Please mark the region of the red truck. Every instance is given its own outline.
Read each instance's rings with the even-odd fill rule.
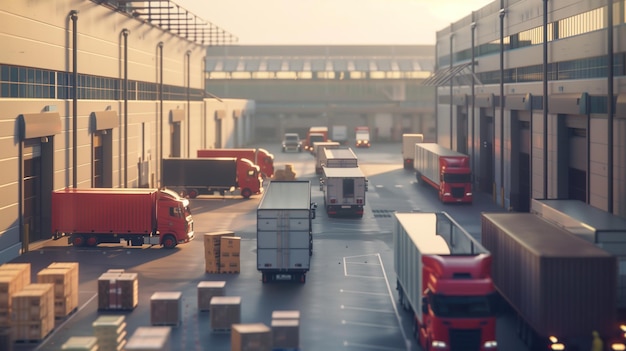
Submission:
[[[574,235],[564,228],[559,227],[534,214],[528,213],[481,213],[482,243],[493,255],[492,275],[494,284],[503,299],[517,316],[517,334],[530,350],[590,350],[593,331],[597,331],[604,340],[605,350],[625,350],[624,333],[617,321],[617,304],[618,264],[617,257],[587,241]]]
[[[313,147],[315,142],[324,142],[328,141],[328,127],[324,126],[312,126],[309,130],[303,143],[304,150],[306,150],[313,153]]]
[[[473,198],[472,191],[470,161],[468,156],[441,146],[435,143],[415,143],[414,166],[417,180],[428,184],[438,190],[440,200],[445,203],[471,203]]]
[[[268,178],[272,178],[274,174],[274,155],[265,149],[261,148],[235,148],[231,149],[205,149],[197,150],[197,158],[235,157],[241,159],[243,158],[251,161],[258,166],[259,166],[260,170],[264,177]]]
[[[422,350],[437,350],[446,351],[465,350],[488,351],[497,350],[496,331],[496,308],[497,294],[491,279],[491,268],[492,258],[489,252],[445,212],[423,213],[416,212],[406,213],[395,212],[394,216],[393,235],[394,264],[397,280],[397,288],[401,306],[412,313],[414,324],[414,331]]]
[[[52,192],[52,232],[54,239],[64,235],[68,236],[68,243],[78,246],[96,246],[101,243],[119,243],[124,239],[128,245],[139,246],[146,244],[159,244],[168,249],[174,248],[177,244],[191,241],[194,237],[193,221],[189,206],[189,200],[182,198],[172,191],[155,189],[90,188],[89,188],[68,188]]]
[[[234,192],[238,190],[242,196],[246,199],[255,194],[261,194],[263,190],[263,181],[259,166],[255,165],[248,159],[232,157],[219,157],[217,158],[179,158],[163,159],[162,164],[162,176],[161,180],[162,186],[173,190],[188,197],[193,198],[203,194],[212,194],[218,191],[222,196],[227,192]]]

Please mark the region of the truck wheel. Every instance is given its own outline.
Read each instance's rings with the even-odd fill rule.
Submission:
[[[244,188],[246,189],[242,189],[241,194],[245,199],[247,199],[251,197],[252,193],[250,189],[248,188]]]
[[[170,249],[171,249],[175,248],[177,244],[177,240],[176,239],[173,235],[169,234],[167,235],[165,235],[162,240],[162,244],[163,248]]]
[[[72,236],[71,241],[73,246],[77,247],[81,247],[85,245],[85,240],[84,236],[79,234],[76,234]]]
[[[197,197],[199,193],[198,192],[196,189],[190,189],[187,194],[189,198],[194,199]]]
[[[301,273],[300,275],[300,279],[299,279],[302,284],[306,283],[306,277],[305,273]]]
[[[96,236],[91,235],[87,238],[86,243],[86,245],[90,247],[94,247],[98,245],[98,240]]]

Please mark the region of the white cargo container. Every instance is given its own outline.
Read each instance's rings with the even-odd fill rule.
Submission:
[[[364,174],[359,167],[351,167],[347,168],[335,167],[323,167],[323,175],[320,181],[320,188],[324,193],[324,203],[326,211],[329,216],[334,216],[345,215],[363,217],[363,209],[366,204],[366,198],[365,194],[368,186],[368,182]]]
[[[324,150],[331,148],[344,148],[346,147],[341,145],[337,142],[331,141],[329,142],[318,142],[314,143],[313,150],[312,152],[315,158],[315,162],[316,164],[315,168],[316,174],[321,174],[322,170],[322,164],[325,160],[325,155]]]
[[[310,258],[313,246],[312,237],[312,221],[315,217],[315,204],[311,203],[311,190],[309,181],[270,181],[257,208],[257,268],[262,274],[262,281],[287,280],[305,282],[305,275],[310,267]]]
[[[351,148],[324,148],[324,157],[320,165],[323,167],[335,168],[358,167],[358,159],[356,155]]]
[[[403,164],[405,169],[413,169],[414,165],[414,161],[415,143],[423,143],[423,134],[414,134],[406,133],[402,135],[402,150]]]

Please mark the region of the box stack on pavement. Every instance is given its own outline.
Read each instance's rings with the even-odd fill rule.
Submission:
[[[170,351],[171,349],[170,336],[172,327],[162,326],[160,327],[141,327],[137,328],[128,341],[124,349],[126,351]]]
[[[78,307],[79,299],[79,262],[53,262],[46,268],[51,269],[70,269],[70,289],[71,293],[67,302],[68,306],[64,307],[71,312],[74,309]],[[56,305],[61,301],[55,301],[55,309],[64,308],[60,305]]]
[[[98,347],[98,341],[96,337],[86,336],[73,336],[68,339],[61,347],[61,351],[99,351],[103,350]]]
[[[60,318],[66,317],[68,315],[78,307],[78,263],[77,265],[58,266],[55,268],[45,268],[37,273],[37,283],[49,283],[54,284],[55,312],[55,317]]]
[[[21,290],[27,285],[31,283],[31,267],[30,263],[7,263],[0,265],[0,328],[8,328],[11,324],[11,299],[13,295]]]
[[[220,246],[220,273],[240,273],[240,244],[241,238],[234,236],[222,236]]]
[[[300,310],[275,310],[272,314],[271,328],[272,330],[272,341],[273,349],[284,350],[299,350]]]
[[[98,343],[98,351],[122,351],[126,342],[126,335],[127,337],[125,317],[122,315],[104,315],[98,317],[92,324],[93,330]]]
[[[221,238],[224,236],[234,236],[234,232],[230,231],[222,231],[218,232],[213,232],[204,234],[204,241],[205,263],[205,269],[207,273],[220,273],[220,254]]]
[[[231,330],[233,324],[239,324],[241,321],[241,297],[237,296],[216,296],[211,299],[210,306],[210,326],[213,331],[226,331]]]
[[[271,329],[263,323],[250,323],[248,324],[233,324],[231,335],[231,351],[272,351],[272,344]]]
[[[104,272],[98,279],[98,310],[132,310],[138,305],[138,278],[137,273],[127,273],[119,270]]]
[[[170,292],[155,292],[151,297],[151,325],[158,325],[179,326],[182,322],[182,293],[178,291],[172,291]]]
[[[12,313],[11,328],[14,341],[39,341],[43,339],[53,330],[55,325],[54,304],[54,284],[49,284],[30,284],[26,286],[20,291],[16,293],[12,296]]]
[[[210,305],[212,297],[217,296],[225,296],[225,281],[202,281],[197,284],[198,306],[199,311],[210,311]]]

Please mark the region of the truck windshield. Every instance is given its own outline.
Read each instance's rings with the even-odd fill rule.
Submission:
[[[457,318],[473,318],[486,317],[493,314],[491,300],[490,296],[457,296],[431,295],[432,308],[435,314],[440,317]]]
[[[314,135],[310,136],[311,145],[316,142],[322,142],[324,141],[324,137],[320,135]]]
[[[471,181],[471,175],[469,174],[456,174],[444,173],[443,176],[443,181],[447,183],[467,183]]]

